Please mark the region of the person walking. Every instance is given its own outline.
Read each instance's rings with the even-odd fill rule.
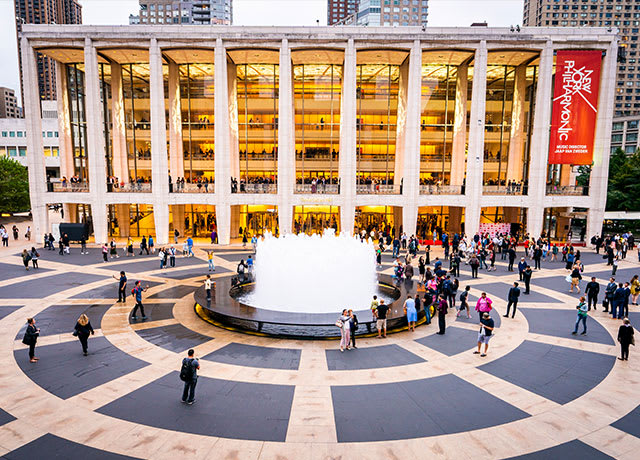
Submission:
[[[599,293],[600,287],[596,280],[596,277],[592,277],[590,282],[586,284],[585,293],[587,296],[588,306],[588,310],[591,310],[592,303],[594,311],[596,310],[597,302],[597,297]]]
[[[638,299],[640,295],[640,284],[639,277],[638,275],[634,275],[630,283],[631,301],[632,305],[638,306]]]
[[[112,239],[110,243],[110,258],[119,258],[119,256],[117,253],[117,247],[116,243],[114,239]]]
[[[440,294],[440,298],[436,306],[437,311],[438,315],[438,319],[439,331],[436,333],[439,335],[444,335],[446,331],[446,315],[448,311],[448,305],[446,300],[446,296],[444,294]]]
[[[83,234],[81,237],[80,241],[81,245],[81,255],[85,255],[88,254],[86,243],[87,240],[85,235]]]
[[[345,349],[349,350],[350,346],[350,327],[349,323],[350,321],[350,317],[347,309],[343,309],[342,313],[337,322],[336,323],[340,329],[341,333],[340,350],[343,353]]]
[[[619,262],[619,258],[620,257],[616,256],[612,263],[612,271],[611,275],[615,277],[618,267]]]
[[[519,298],[520,294],[520,290],[518,286],[518,282],[514,282],[512,287],[508,290],[508,301],[507,310],[505,315],[502,315],[506,318],[508,318],[511,307],[513,306],[512,320],[516,313],[517,305]]]
[[[142,292],[147,292],[148,286],[143,288],[140,280],[136,281],[134,289],[132,290],[132,294],[134,295],[136,303],[132,312],[132,316],[130,317],[134,320],[138,320],[136,314],[139,308],[143,320],[147,319],[147,318],[144,312],[144,307],[142,303]]]
[[[178,239],[180,235],[180,231],[179,233],[178,229],[174,229],[174,244],[178,245]]]
[[[488,349],[489,342],[493,335],[493,331],[495,327],[494,320],[490,316],[489,312],[485,312],[482,316],[480,323],[480,330],[478,336],[477,346],[477,350],[472,353],[475,354],[480,354],[481,357],[486,357]],[[484,343],[484,353],[481,353],[481,347]]]
[[[471,319],[470,312],[468,301],[468,297],[470,289],[470,286],[466,286],[464,290],[460,295],[459,300],[460,300],[460,304],[458,312],[456,316],[459,317],[462,312],[466,310],[468,320],[470,317]]]
[[[70,254],[70,240],[69,236],[65,233],[62,237],[61,240],[63,243],[64,247],[64,251],[66,254]]]
[[[103,263],[109,262],[108,261],[108,247],[106,243],[104,243],[101,250],[103,258]]]
[[[182,361],[180,374],[180,378],[184,383],[182,398],[182,402],[191,405],[195,402],[195,390],[197,382],[197,372],[200,368],[199,361],[195,356],[195,351],[192,349],[188,349],[187,356]]]
[[[208,270],[211,271],[215,271],[214,261],[213,260],[213,250],[208,250],[207,252]]]
[[[94,331],[89,320],[86,314],[81,314],[76,323],[74,330],[74,335],[77,336],[82,346],[83,353],[84,357],[88,355],[88,341],[89,335],[93,335]]]
[[[149,235],[148,240],[148,244],[150,252],[153,254],[155,253],[154,240],[152,235]]]
[[[126,275],[124,271],[120,271],[120,273],[119,277],[116,277],[116,275],[112,275],[112,278],[118,280],[118,302],[122,302],[122,303],[126,302],[126,291],[127,279]]]
[[[376,321],[376,325],[378,332],[377,338],[387,338],[387,315],[389,308],[389,306],[385,304],[384,299],[380,299],[379,304],[376,309],[376,315],[377,319]]]
[[[188,252],[188,257],[194,257],[193,247],[194,245],[193,239],[190,237],[188,237],[186,241],[187,242]]]
[[[634,334],[634,329],[631,325],[629,319],[625,317],[623,320],[623,324],[619,327],[617,339],[621,346],[621,356],[617,358],[624,361],[628,360],[629,352],[629,345],[635,345]]]
[[[617,288],[617,285],[615,281],[615,278],[611,277],[610,280],[605,289],[605,297],[603,301],[604,312],[606,313],[609,312],[609,307],[613,308],[613,300],[614,294]]]
[[[40,256],[35,247],[32,247],[30,253],[32,264],[34,269],[38,269],[38,260]]]
[[[469,264],[471,268],[472,276],[472,278],[478,278],[478,271],[480,264],[480,262],[475,253],[473,253],[470,258],[469,260]]]
[[[26,271],[29,271],[29,263],[31,260],[31,256],[27,250],[25,249],[24,248],[21,255],[24,267],[25,267]]]
[[[580,322],[584,323],[583,324],[583,331],[580,335],[586,335],[587,331],[587,327],[588,307],[585,301],[587,300],[582,296],[578,305],[576,308],[578,311],[574,331],[571,333],[576,336]]]
[[[127,257],[134,257],[135,255],[133,247],[133,240],[130,236],[127,241],[127,245],[126,247],[127,253]]]
[[[579,264],[574,264],[570,276],[571,279],[570,292],[573,293],[574,285],[578,293],[580,293],[580,290],[579,283],[582,277],[580,272],[580,268]]]
[[[147,241],[145,236],[143,236],[141,241],[140,244],[140,251],[139,255],[142,255],[144,251],[147,255],[149,255],[149,250],[147,245]]]
[[[524,294],[529,296],[530,292],[530,284],[533,271],[530,265],[529,266],[528,264],[523,273],[523,280],[525,284],[525,290]]]
[[[492,310],[492,300],[487,296],[486,292],[482,292],[481,295],[476,304],[475,310],[478,312],[480,321],[482,319],[485,312],[488,313]]]
[[[358,328],[359,324],[358,321],[357,316],[353,311],[352,309],[348,309],[348,314],[350,318],[349,325],[352,348],[357,349],[356,342],[356,332]]]
[[[408,331],[415,332],[415,324],[417,321],[417,312],[415,306],[415,302],[411,295],[408,295],[406,300],[405,300],[403,308],[404,308],[404,312],[407,318],[408,326]]]
[[[35,356],[35,348],[39,334],[40,334],[40,329],[36,327],[36,322],[34,318],[27,318],[27,328],[23,337],[22,343],[29,346],[29,358],[31,363],[35,363],[40,359]]]

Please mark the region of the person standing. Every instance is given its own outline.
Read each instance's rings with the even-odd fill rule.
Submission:
[[[445,295],[442,293],[436,307],[438,315],[438,319],[439,331],[436,333],[439,335],[444,335],[446,331],[446,315],[448,311],[448,306]]]
[[[102,250],[101,248],[103,259],[103,263],[109,262],[108,261],[108,247],[106,243],[105,242],[102,246]]]
[[[407,318],[408,326],[408,331],[415,332],[415,324],[417,321],[417,312],[415,306],[415,302],[411,295],[408,295],[404,303],[404,311]]]
[[[120,275],[119,278],[114,275],[111,276],[115,279],[118,280],[118,302],[126,302],[126,292],[127,278],[124,271],[120,271]]]
[[[380,299],[379,304],[376,309],[377,320],[376,321],[376,325],[378,332],[377,338],[387,338],[387,314],[390,307],[384,303],[384,299]]]
[[[63,243],[64,247],[64,251],[66,254],[70,254],[70,240],[69,236],[65,233],[62,237],[61,239]]]
[[[212,295],[212,287],[214,283],[213,282],[209,274],[207,274],[204,283],[205,291],[206,293],[207,307],[211,307],[210,306]]]
[[[571,277],[571,281],[570,292],[573,293],[573,289],[575,285],[576,288],[578,293],[580,293],[580,290],[579,283],[582,277],[580,271],[580,265],[578,264],[574,264],[572,270],[570,277]]]
[[[525,284],[525,290],[524,294],[529,296],[530,292],[530,284],[533,271],[530,265],[529,266],[528,264],[523,273],[523,280]]]
[[[622,317],[628,317],[629,308],[628,310],[629,302],[629,298],[631,294],[630,285],[628,282],[625,282],[623,287],[625,295],[624,294],[622,310],[623,308]]]
[[[195,391],[197,380],[197,372],[200,368],[199,361],[195,356],[195,351],[192,349],[188,349],[188,356],[182,360],[182,364],[180,374],[180,378],[184,383],[182,398],[182,402],[191,405],[195,402]]]
[[[628,360],[629,352],[629,345],[635,344],[634,335],[634,329],[631,325],[629,319],[625,317],[623,320],[623,324],[619,327],[618,335],[617,339],[621,346],[621,355],[617,360]]]
[[[127,244],[127,257],[134,257],[135,255],[133,247],[133,239],[130,237],[128,237]]]
[[[170,267],[173,268],[175,267],[176,250],[174,246],[172,245],[169,250],[169,257]]]
[[[638,304],[638,299],[640,295],[640,285],[639,276],[635,274],[630,283],[631,300],[632,304],[633,305],[637,306]]]
[[[481,295],[476,304],[475,310],[478,312],[480,321],[482,319],[485,312],[488,313],[492,310],[492,300],[487,296],[486,292],[482,292]]]
[[[454,252],[450,260],[451,268],[451,272],[454,277],[460,277],[460,266],[461,260],[459,255],[458,252]]]
[[[340,350],[343,353],[345,349],[349,350],[350,346],[350,317],[347,309],[343,309],[342,313],[335,325],[339,325],[341,333]]]
[[[160,248],[159,251],[158,255],[160,262],[160,269],[164,269],[166,265],[167,260],[167,256],[164,250],[164,248]]]
[[[207,252],[208,270],[211,271],[215,271],[215,268],[213,260],[213,250],[208,250]]]
[[[597,297],[599,293],[600,287],[596,280],[596,277],[592,277],[590,282],[586,284],[585,293],[587,295],[588,305],[588,310],[591,310],[592,303],[594,311],[596,310],[597,302]]]
[[[25,235],[26,239],[30,241],[31,237],[31,227],[29,226],[27,226],[27,229]]]
[[[515,315],[520,294],[520,290],[518,286],[518,282],[514,282],[512,287],[508,290],[508,302],[506,314],[502,316],[509,318],[509,313],[512,305],[513,307],[512,319]]]
[[[543,253],[542,249],[539,246],[535,246],[533,250],[533,252],[534,268],[537,270],[541,269],[541,260]]]
[[[22,343],[29,346],[29,358],[31,363],[35,363],[40,359],[35,356],[35,348],[40,331],[40,329],[36,327],[36,323],[34,318],[27,318],[27,328],[23,338]]]
[[[119,256],[117,253],[117,247],[116,243],[114,239],[112,239],[110,243],[110,258],[119,258]]]
[[[611,313],[613,319],[622,319],[623,316],[622,311],[623,313],[624,300],[626,296],[625,288],[622,283],[619,283],[618,286],[614,292],[613,297]]]
[[[148,286],[143,288],[140,281],[136,281],[134,289],[131,291],[134,296],[136,301],[132,314],[132,319],[137,320],[136,314],[139,308],[143,320],[147,319],[144,312],[144,307],[142,303],[142,293],[148,290]]]
[[[613,308],[613,300],[614,294],[617,288],[617,284],[615,282],[615,278],[611,277],[610,280],[605,289],[605,297],[603,301],[604,312],[606,313],[609,312],[609,307]]]
[[[489,342],[493,334],[492,334],[495,327],[494,320],[491,318],[489,313],[485,312],[482,317],[480,321],[480,330],[478,336],[477,346],[477,350],[472,353],[475,354],[480,354],[481,357],[486,357],[488,349]],[[481,347],[483,343],[485,346],[484,353],[481,354]]]
[[[147,246],[147,241],[145,236],[143,236],[141,241],[140,244],[140,254],[138,255],[142,255],[144,251],[147,255],[149,255],[149,250]]]
[[[508,271],[512,272],[513,270],[514,263],[516,258],[516,252],[513,246],[510,246],[508,250],[508,261],[509,259],[508,267]]]
[[[580,322],[584,323],[583,324],[583,331],[580,335],[586,335],[587,331],[587,325],[586,325],[588,314],[588,309],[587,305],[585,301],[586,300],[584,296],[582,296],[578,305],[576,308],[578,311],[574,331],[571,333],[576,336]]]
[[[528,263],[526,262],[524,257],[522,257],[520,262],[518,264],[519,280],[522,281],[523,281],[523,275],[524,271],[528,265]]]
[[[187,241],[188,251],[188,257],[193,257],[194,255],[193,249],[194,243],[192,238],[190,237],[188,237],[186,241]]]
[[[178,244],[178,239],[180,235],[180,232],[176,229],[174,229],[174,244]]]
[[[149,249],[152,254],[155,253],[154,243],[153,236],[151,235],[149,235],[148,239],[148,243]]]
[[[86,236],[83,234],[81,237],[80,241],[81,245],[81,255],[89,254],[88,253],[86,245]]]
[[[611,275],[615,277],[618,267],[619,262],[619,258],[620,257],[616,256],[612,263],[612,271]]]
[[[84,356],[88,356],[88,341],[89,335],[93,335],[94,331],[88,318],[86,314],[81,314],[74,328],[74,333],[78,338],[82,346]]]
[[[477,257],[475,253],[473,253],[470,258],[469,260],[469,264],[471,268],[472,276],[472,278],[478,278],[478,271],[480,264],[480,262]]]
[[[358,321],[357,316],[353,311],[352,309],[348,309],[348,314],[350,318],[349,325],[350,331],[350,335],[352,346],[352,348],[357,349],[356,342],[356,332],[358,328],[359,324]]]
[[[29,271],[29,263],[31,260],[31,256],[27,250],[25,249],[24,248],[21,255],[24,267],[25,267],[26,271]]]

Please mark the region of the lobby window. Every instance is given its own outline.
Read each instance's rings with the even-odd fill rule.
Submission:
[[[293,67],[294,83],[294,88],[296,159],[296,184],[302,184],[311,185],[314,179],[324,184],[337,184],[338,178],[338,165],[340,129],[340,111],[342,76],[342,65],[328,64],[300,64]],[[342,61],[342,57],[336,60]]]
[[[78,175],[83,182],[88,181],[88,158],[86,146],[87,134],[84,87],[84,64],[67,64],[67,96],[69,101],[70,113],[70,124],[74,169],[74,175]]]
[[[180,88],[183,152],[183,168],[177,168],[184,171],[184,179],[191,182],[201,182],[214,183],[215,140],[214,131],[215,124],[214,119],[214,67],[212,63],[180,65]]]
[[[146,63],[139,64],[128,64],[122,65],[122,86],[124,98],[124,105],[127,146],[127,163],[128,171],[124,171],[128,176],[124,182],[149,182],[151,178],[151,145],[150,102],[149,82],[150,76],[150,66]]]

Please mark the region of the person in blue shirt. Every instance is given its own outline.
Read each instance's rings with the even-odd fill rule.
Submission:
[[[151,234],[148,238],[148,245],[150,250],[152,254],[155,252],[153,236],[152,238]]]
[[[250,275],[251,274],[253,273],[254,261],[251,255],[249,255],[247,260],[246,263],[248,267],[248,271]]]
[[[134,289],[131,291],[134,296],[136,301],[132,314],[132,319],[136,321],[137,317],[136,314],[139,308],[143,320],[147,318],[144,312],[144,308],[142,302],[142,292],[147,291],[148,286],[143,288],[140,280],[136,281]]]
[[[187,256],[190,257],[194,257],[193,248],[194,243],[191,237],[188,237],[187,240],[188,252]]]
[[[528,265],[528,263],[526,262],[524,257],[522,257],[520,262],[518,263],[519,279],[521,281],[523,281],[523,275],[524,271]]]

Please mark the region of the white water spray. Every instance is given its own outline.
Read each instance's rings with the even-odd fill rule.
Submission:
[[[277,238],[267,235],[264,240],[258,242],[256,255],[255,270],[256,285],[253,292],[242,297],[242,302],[250,306],[277,311],[305,313],[339,313],[345,308],[364,310],[368,308],[373,295],[378,293],[375,254],[375,248],[371,241],[361,242],[358,237],[351,237],[344,234],[336,236],[334,230],[326,230],[324,235],[298,235],[290,234]]]

